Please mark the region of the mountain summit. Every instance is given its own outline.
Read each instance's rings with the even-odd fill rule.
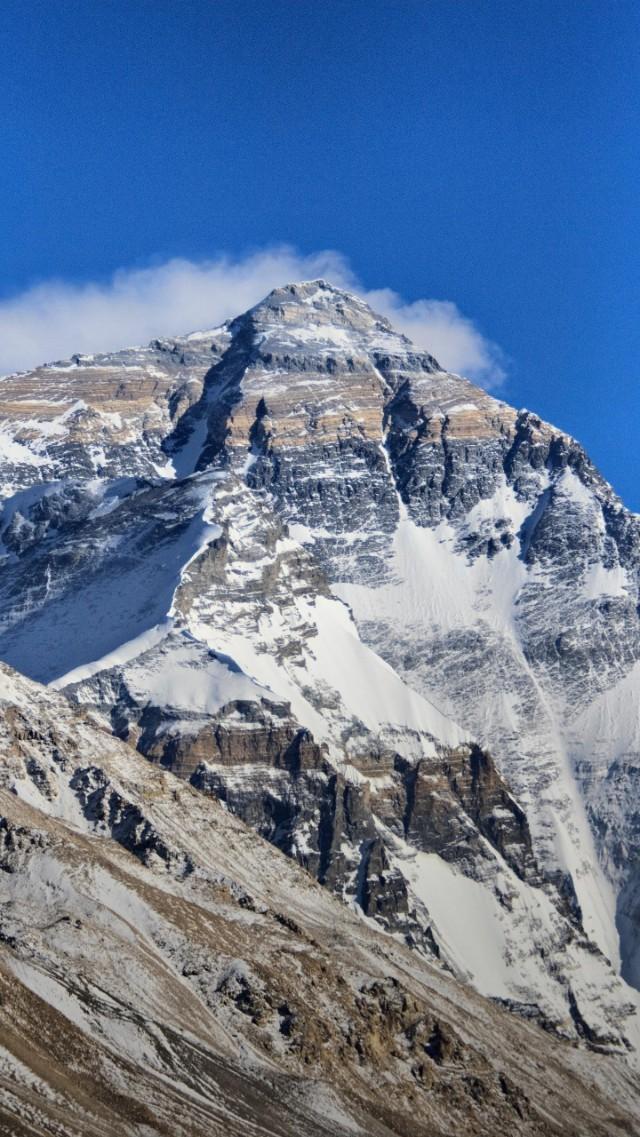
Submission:
[[[640,827],[637,820],[640,732],[637,692],[640,673],[640,520],[625,509],[576,441],[526,410],[518,411],[443,368],[359,299],[320,280],[287,285],[223,327],[107,355],[78,356],[0,381],[0,451],[2,475],[0,658],[32,680],[48,684],[127,748],[191,784],[181,817],[209,796],[299,864],[376,928],[402,938],[418,956],[554,1035],[636,1061],[640,1046],[636,1012],[640,982]],[[66,818],[67,788],[43,781],[37,761],[10,785],[32,807]]]
[[[328,329],[329,342],[332,342],[329,329],[342,328],[346,331],[371,334],[377,330],[398,337],[387,319],[374,313],[367,303],[355,294],[335,287],[322,278],[310,281],[291,283],[276,289],[246,313],[237,319],[241,322],[250,319],[257,328],[280,325],[298,329],[303,339],[312,338],[315,327]],[[409,342],[405,337],[401,337],[405,343]]]

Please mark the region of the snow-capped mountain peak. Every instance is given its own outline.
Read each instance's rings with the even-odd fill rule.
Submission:
[[[82,357],[0,382],[3,494],[0,657],[35,679],[55,683],[143,753],[212,794],[361,911],[498,999],[563,1034],[616,1050],[634,1045],[633,992],[619,977],[638,983],[640,894],[634,861],[640,842],[633,800],[640,766],[635,675],[640,659],[638,600],[640,521],[624,509],[575,441],[527,411],[517,411],[441,367],[358,299],[320,280],[284,286],[222,328],[105,356]]]

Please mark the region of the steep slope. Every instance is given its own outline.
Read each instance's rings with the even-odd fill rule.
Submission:
[[[223,1137],[294,1137],[431,1137],[450,1134],[594,1137],[633,1132],[640,1098],[640,1085],[623,1062],[577,1049],[492,1006],[341,905],[298,868],[213,801],[148,763],[54,693],[43,689],[1,666],[0,671],[0,1024],[0,1132],[16,1135]]]
[[[139,392],[127,421],[131,463],[115,435],[98,469],[88,425],[52,450],[15,415],[23,399],[32,410],[49,372],[8,379],[6,435],[38,459],[6,466],[0,655],[24,672],[67,689],[146,753],[218,797],[333,888],[492,995],[562,1032],[614,1047],[632,1036],[632,993],[615,979],[620,925],[623,973],[633,980],[638,939],[636,857],[637,700],[633,700],[633,666],[640,653],[638,618],[638,521],[621,507],[575,442],[526,412],[517,412],[440,368],[358,300],[319,281],[281,289],[218,332],[68,366],[56,395],[71,400],[79,391],[107,436],[115,399]],[[151,395],[147,375],[155,368],[164,375]],[[46,429],[67,430],[64,409]]]

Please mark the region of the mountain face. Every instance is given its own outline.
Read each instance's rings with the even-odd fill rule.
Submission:
[[[640,723],[637,694],[640,677],[640,519],[626,511],[576,442],[527,411],[516,411],[442,368],[356,298],[319,281],[284,287],[221,329],[104,356],[81,356],[0,381],[1,490],[0,658],[30,678],[51,685],[134,750],[186,781],[183,814],[213,808],[212,797],[374,923],[480,992],[559,1035],[607,1051],[637,1056],[640,971]],[[35,804],[44,809],[38,778],[30,773]]]

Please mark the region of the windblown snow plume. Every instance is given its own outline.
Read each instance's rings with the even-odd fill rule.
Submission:
[[[0,373],[36,366],[49,359],[143,343],[156,336],[187,333],[196,328],[217,326],[255,303],[282,280],[326,276],[362,296],[423,348],[428,348],[452,370],[472,377],[483,386],[494,387],[505,378],[501,353],[451,301],[421,299],[407,303],[392,289],[366,290],[357,279],[342,254],[329,250],[305,256],[284,245],[238,258],[223,256],[200,262],[176,259],[149,267],[120,270],[108,281],[76,284],[55,280],[42,282],[16,296],[0,301]]]

